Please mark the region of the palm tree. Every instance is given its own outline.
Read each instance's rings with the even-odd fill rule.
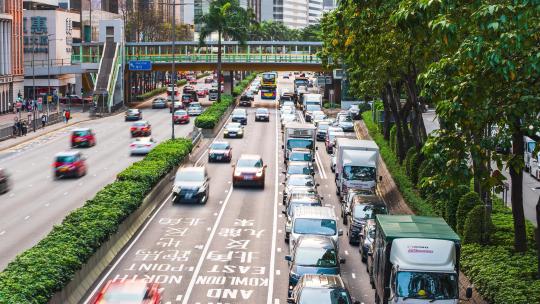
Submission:
[[[205,44],[205,39],[215,32],[218,34],[218,60],[217,64],[218,84],[218,101],[221,101],[221,66],[222,44],[222,36],[237,41],[241,44],[245,44],[249,34],[249,29],[250,17],[247,11],[243,8],[242,8],[237,0],[213,0],[210,4],[208,13],[201,16],[198,21],[201,25],[199,40],[199,45],[202,46]]]

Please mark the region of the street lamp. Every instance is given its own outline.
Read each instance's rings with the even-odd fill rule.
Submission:
[[[60,41],[64,39],[50,39],[48,38],[55,35],[55,33],[52,34],[49,34],[47,35],[48,39],[47,44],[48,42],[47,57],[47,75],[48,85],[47,104],[47,118],[49,115],[49,96],[53,96],[51,94],[50,74],[50,41]]]

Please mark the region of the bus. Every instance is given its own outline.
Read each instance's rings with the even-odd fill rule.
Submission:
[[[277,96],[277,80],[278,76],[276,72],[265,72],[267,73],[263,73],[262,78],[261,87],[260,92],[261,90],[261,99],[273,99],[275,100]]]

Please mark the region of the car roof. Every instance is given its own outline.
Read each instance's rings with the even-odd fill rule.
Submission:
[[[362,204],[380,204],[378,203],[385,205],[384,200],[380,197],[377,195],[355,195],[354,200],[355,203]]]
[[[302,278],[301,283],[303,287],[318,288],[346,288],[343,281],[339,275],[333,275],[311,274],[305,274]]]
[[[323,206],[324,207],[316,206],[300,206],[295,209],[295,218],[313,218],[328,219],[332,219],[336,220],[337,218],[334,211],[331,207],[327,207]]]
[[[87,131],[91,131],[91,129],[89,128],[76,128],[72,130],[72,132]]]
[[[331,238],[323,236],[310,235],[307,235],[299,237],[298,241],[297,246],[327,249],[336,249],[336,248],[335,244]]]
[[[198,173],[206,171],[204,167],[183,167],[178,169],[177,174],[181,172],[188,172]]]
[[[297,165],[298,166],[309,166],[311,163],[307,161],[290,161],[289,163],[288,161],[288,166],[293,166]]]
[[[64,156],[75,156],[80,154],[80,152],[78,151],[62,151],[64,152],[60,152],[55,155],[55,157]]]
[[[288,179],[295,178],[314,179],[313,178],[313,176],[305,174],[290,174]]]
[[[134,124],[149,124],[149,122],[145,120],[140,120],[133,123]]]
[[[226,126],[241,126],[241,124],[237,122],[228,122]]]
[[[270,111],[266,108],[264,108],[260,107],[262,108],[257,108],[256,111],[263,111],[268,112]]]
[[[151,137],[137,137],[133,139],[132,142],[143,141],[149,141],[153,138]]]
[[[255,154],[241,154],[239,158],[240,159],[261,159],[263,158],[259,155]]]
[[[213,142],[210,146],[217,144],[226,144],[230,146],[230,143],[226,141],[217,141]]]
[[[137,109],[129,109],[126,111],[130,112],[129,111],[133,112],[137,112],[141,110]]]
[[[291,151],[291,153],[295,152],[304,153],[311,153],[311,150],[307,148],[293,148]]]

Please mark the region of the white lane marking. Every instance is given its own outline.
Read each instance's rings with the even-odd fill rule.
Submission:
[[[121,255],[109,270],[102,278],[95,288],[89,296],[84,302],[84,304],[89,303],[89,300],[93,298],[95,294],[102,286],[105,280],[109,277],[112,272],[119,264],[145,231],[149,225],[169,199],[173,196],[171,192],[161,204],[143,227],[136,236],[131,242],[127,248]]]
[[[27,220],[31,217],[29,215],[25,217],[24,220]]]
[[[211,231],[200,257],[193,274],[183,299],[182,304],[186,304],[189,303],[189,299],[194,286],[196,280],[202,267],[202,265],[205,259],[211,243],[213,239],[221,220],[223,216],[224,211],[233,192],[232,186],[231,186],[227,196],[224,201],[224,203],[221,208],[218,216],[214,223],[212,231]]]
[[[43,204],[46,206],[44,207],[47,207],[51,205],[48,203]]]
[[[219,214],[217,213],[213,213],[214,216],[217,216]]]
[[[356,279],[356,277],[355,273],[351,273],[352,278],[355,279]]]
[[[277,297],[274,301],[274,304],[280,304],[280,301]]]
[[[322,164],[322,162],[319,156],[318,152],[316,152],[315,155],[315,160],[316,164],[319,169],[319,172],[322,179],[326,179],[327,177],[326,173]]]
[[[223,201],[219,201],[219,204],[223,204]]]
[[[275,157],[275,178],[274,201],[273,219],[272,238],[272,243],[271,248],[276,248],[277,230],[277,214],[279,183],[278,161],[279,147],[279,138],[278,117],[277,110],[275,113],[275,130],[276,134],[275,139],[276,150]],[[269,280],[268,289],[267,304],[272,304],[274,283],[275,251],[271,249],[270,263]],[[276,302],[279,303],[279,300]]]
[[[177,295],[176,299],[174,300],[178,301],[181,301],[182,297],[182,295]]]
[[[5,234],[7,232],[4,230],[0,232],[0,236]]]
[[[348,251],[346,250],[344,251],[345,255],[349,255]]]
[[[281,252],[281,248],[278,247],[277,250],[277,252]]]
[[[280,270],[276,270],[276,275],[280,275]]]

